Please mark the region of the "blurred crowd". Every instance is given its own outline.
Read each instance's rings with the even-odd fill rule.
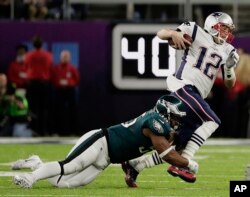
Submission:
[[[123,20],[127,19],[126,5],[118,4],[92,4],[77,2],[71,3],[67,0],[15,0],[13,6],[13,18],[20,20],[21,19],[34,21],[37,20],[47,20],[74,19],[78,20],[87,19],[100,19]],[[165,4],[161,5],[153,4],[134,4],[134,11],[130,19],[137,21],[139,20],[146,21],[151,20],[168,21],[166,20],[175,21],[180,21],[180,15],[175,11],[180,9],[178,3],[176,5],[172,4]],[[221,10],[221,5],[217,4],[194,5],[193,10],[193,16],[195,21],[199,24],[203,23],[205,17],[210,13],[214,11]],[[0,19],[11,19],[11,0],[0,0]]]
[[[14,11],[15,19],[35,20],[52,19],[61,19],[69,17],[73,19],[76,18],[80,19],[85,17],[84,16],[86,6],[82,4],[78,4],[70,5],[69,6],[68,1],[62,0],[15,0],[14,3]],[[0,18],[4,18],[6,19],[10,18],[11,14],[11,0],[0,0]]]
[[[27,46],[21,44],[16,47],[16,57],[9,65],[6,73],[0,73],[0,136],[14,136],[23,137],[40,136],[57,135],[64,136],[77,135],[77,87],[79,83],[79,72],[75,65],[71,65],[71,53],[67,50],[62,50],[60,54],[60,62],[55,65],[52,53],[42,48],[43,44],[42,38],[38,36],[35,36],[32,41],[33,45],[33,49],[28,51]]]

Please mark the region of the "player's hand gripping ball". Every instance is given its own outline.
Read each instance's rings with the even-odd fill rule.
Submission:
[[[180,48],[176,47],[172,39],[169,39],[168,41],[169,45],[175,49],[179,50],[183,50],[183,48]],[[193,40],[192,37],[187,34],[183,34],[183,37],[192,44]],[[189,44],[184,42],[187,49],[188,48],[191,46]]]

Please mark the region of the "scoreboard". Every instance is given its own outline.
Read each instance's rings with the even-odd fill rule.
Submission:
[[[176,29],[178,24],[165,25],[149,24],[118,24],[113,28],[112,37],[112,81],[114,86],[119,89],[130,90],[161,90],[166,89],[165,81],[166,77],[175,73],[181,59],[182,52],[176,50],[169,46],[167,41],[159,39],[156,35],[156,32],[164,28]]]

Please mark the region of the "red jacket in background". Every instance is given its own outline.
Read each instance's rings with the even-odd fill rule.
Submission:
[[[79,83],[80,78],[79,76],[79,72],[76,67],[71,64],[67,63],[68,64],[59,64],[55,66],[53,70],[52,81],[55,87],[59,88],[64,87],[76,87]]]
[[[26,63],[28,67],[29,71],[29,78],[32,80],[38,80],[49,81],[51,78],[51,71],[53,63],[53,61],[52,54],[49,52],[42,49],[36,49],[32,51],[27,53],[26,58]]]
[[[21,88],[25,87],[25,86],[28,81],[28,69],[27,64],[23,63],[20,63],[16,61],[12,61],[14,62],[11,62],[8,68],[7,75],[9,81],[16,84],[17,88]]]

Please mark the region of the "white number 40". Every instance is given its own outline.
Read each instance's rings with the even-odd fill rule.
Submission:
[[[168,62],[169,68],[167,69],[160,69],[159,60],[159,44],[162,43],[167,43],[167,41],[162,40],[155,36],[152,40],[152,66],[151,64],[152,72],[153,74],[158,77],[165,77],[171,75],[175,73],[176,65],[176,50],[171,47],[169,47],[169,54],[166,54],[166,58],[168,58]],[[145,71],[145,39],[141,37],[141,38],[138,39],[137,44],[138,51],[128,51],[128,39],[124,36],[121,41],[121,53],[123,58],[133,60],[137,60],[138,63],[137,66],[138,73],[142,75]]]

